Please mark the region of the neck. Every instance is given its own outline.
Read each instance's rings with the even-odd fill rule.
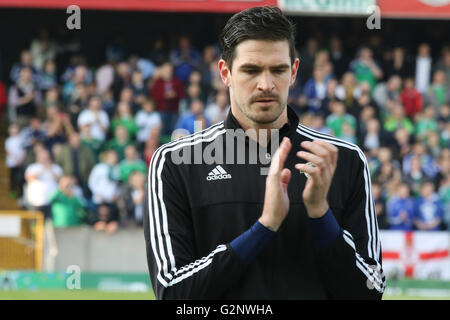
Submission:
[[[260,144],[266,146],[270,142],[271,134],[271,129],[279,129],[288,122],[287,111],[287,106],[278,118],[272,122],[266,123],[255,122],[255,121],[248,118],[239,108],[232,105],[231,108],[231,112],[248,136]]]

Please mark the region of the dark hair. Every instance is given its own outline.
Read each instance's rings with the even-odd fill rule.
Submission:
[[[244,10],[232,16],[225,25],[220,37],[220,42],[222,50],[222,59],[226,61],[231,71],[233,61],[235,57],[235,47],[244,40],[268,40],[272,41],[287,40],[289,44],[291,64],[293,64],[296,56],[295,47],[295,25],[283,15],[282,11],[277,7],[271,6],[264,6],[260,7],[255,7]]]

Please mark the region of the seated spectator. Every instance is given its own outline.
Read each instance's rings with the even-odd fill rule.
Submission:
[[[129,136],[128,132],[125,126],[121,125],[120,125],[118,126],[117,126],[114,133],[114,137],[105,144],[104,147],[105,150],[112,149],[117,153],[118,159],[119,162],[123,160],[125,156],[124,150],[128,145],[133,144],[130,139]]]
[[[129,87],[131,84],[131,73],[132,71],[130,66],[128,62],[124,61],[122,61],[117,64],[115,68],[114,79],[111,88],[113,92],[114,100],[118,101],[122,100],[120,96],[123,89]]]
[[[389,229],[389,225],[386,219],[386,201],[385,199],[380,185],[376,183],[372,183],[372,189],[373,197],[377,219],[378,225],[380,229]]]
[[[53,194],[58,188],[58,182],[63,173],[61,167],[53,163],[50,154],[50,152],[44,149],[40,149],[36,155],[37,161],[38,162],[30,164],[26,169],[25,174],[25,179],[27,183],[25,196],[27,202],[33,210],[43,211],[46,218],[51,218],[51,214],[50,199]]]
[[[132,73],[131,78],[131,85],[130,89],[132,90],[133,96],[133,102],[136,107],[133,111],[141,108],[148,95],[148,88],[146,87],[142,73],[138,70],[136,70]]]
[[[132,172],[137,171],[141,172],[145,174],[147,169],[144,161],[140,159],[136,147],[133,145],[128,145],[125,149],[125,159],[119,162],[117,166],[118,168],[118,180],[122,182],[127,182],[129,177]]]
[[[44,93],[48,90],[55,87],[58,84],[57,77],[56,63],[52,60],[46,60],[44,64],[43,69],[39,74],[37,78],[37,87]]]
[[[31,75],[32,81],[36,81],[38,76],[38,71],[33,65],[31,52],[28,50],[23,50],[20,55],[20,62],[14,64],[11,70],[10,74],[10,78],[13,84],[19,81],[21,71],[23,68],[27,68],[31,71]]]
[[[170,55],[170,61],[174,66],[175,70],[175,74],[184,84],[188,83],[189,76],[193,70],[199,67],[201,59],[201,55],[198,50],[191,46],[190,39],[187,35],[183,35],[179,37],[178,48],[171,50]]]
[[[145,189],[146,179],[146,175],[139,171],[133,171],[130,175],[126,186],[122,194],[123,195],[119,201],[119,206],[121,214],[121,224],[126,225],[138,225],[142,226],[143,217],[144,211],[144,203],[146,190]]]
[[[205,114],[206,118],[211,119],[211,124],[215,124],[225,120],[227,116],[230,109],[229,101],[228,97],[228,93],[224,91],[221,91],[216,94],[215,98],[215,102],[214,102],[206,106]]]
[[[325,99],[327,92],[327,87],[323,68],[316,66],[313,71],[313,77],[306,82],[304,86],[304,94],[308,100],[308,105],[309,111],[315,113],[324,112],[320,109],[322,105],[322,101]]]
[[[130,138],[131,139],[135,139],[134,138],[137,133],[139,129],[132,113],[131,108],[128,102],[122,101],[118,104],[116,113],[112,119],[110,128],[113,133],[118,126],[124,126],[126,129]]]
[[[388,200],[386,208],[388,222],[391,230],[400,230],[409,231],[413,230],[413,222],[415,209],[414,204],[414,199],[410,195],[410,190],[408,184],[402,183],[398,188],[395,196],[394,196]]]
[[[189,110],[189,107],[193,101],[197,100],[201,100],[204,104],[206,99],[204,99],[202,91],[200,84],[196,83],[188,83],[186,92],[186,96],[180,101],[179,109],[179,113],[182,114]]]
[[[412,151],[404,157],[402,165],[403,169],[403,173],[406,175],[410,173],[411,169],[411,161],[413,157],[417,156],[420,160],[422,169],[425,174],[428,178],[433,179],[439,171],[437,165],[431,156],[427,152],[424,142],[417,141],[414,145]]]
[[[181,116],[176,125],[176,129],[183,129],[187,130],[191,134],[197,131],[204,129],[210,126],[210,122],[208,118],[206,118],[203,112],[203,104],[200,100],[196,100],[191,103],[190,111],[185,114]]]
[[[394,102],[392,104],[392,114],[385,119],[384,124],[384,128],[389,132],[393,133],[399,128],[404,128],[409,132],[407,133],[412,134],[414,131],[414,126],[410,119],[405,116],[403,108],[401,104]]]
[[[427,106],[421,113],[417,114],[416,121],[415,130],[415,134],[418,138],[422,140],[426,137],[427,133],[432,131],[437,132],[438,130],[438,124],[436,120],[436,116],[434,108],[431,106]]]
[[[407,184],[409,185],[413,196],[415,197],[419,196],[421,186],[428,178],[423,170],[421,166],[421,162],[420,157],[414,155],[411,159],[410,165],[411,167],[408,173],[404,175],[404,179]]]
[[[118,161],[117,154],[114,150],[108,150],[101,154],[100,159],[101,162],[95,165],[90,174],[88,182],[88,185],[92,193],[92,199],[97,208],[98,216],[97,221],[94,225],[95,230],[104,231],[109,233],[113,233],[117,230],[118,224],[118,212],[115,203],[118,199],[119,191],[118,183],[114,178],[114,171]]]
[[[413,120],[418,113],[422,110],[423,105],[423,101],[422,96],[419,91],[415,87],[414,78],[410,77],[406,79],[405,78],[403,91],[401,93],[401,100],[406,116]]]
[[[426,146],[427,150],[429,150],[429,154],[435,159],[439,158],[441,151],[444,146],[441,143],[439,133],[435,131],[429,131],[426,135],[424,139],[424,142]]]
[[[184,98],[184,87],[182,82],[177,78],[173,76],[173,65],[170,63],[164,63],[160,68],[157,75],[155,75],[155,80],[151,88],[151,97],[155,100],[156,109],[160,114],[163,122],[162,135],[170,135],[174,129],[179,116],[179,106],[180,100]]]
[[[37,117],[33,117],[30,122],[29,126],[28,126],[24,128],[20,131],[20,135],[22,138],[23,146],[27,151],[32,148],[33,144],[37,141],[44,141],[46,138],[46,132],[43,127],[41,120]]]
[[[391,146],[394,156],[395,159],[403,159],[406,155],[410,153],[412,149],[412,135],[404,128],[400,128],[395,131],[394,135],[395,143]]]
[[[382,82],[377,84],[373,91],[373,99],[382,110],[386,110],[386,105],[388,100],[392,100],[397,101],[401,95],[401,90],[402,80],[400,76],[396,75],[393,75],[388,78],[387,82]]]
[[[371,49],[367,47],[362,47],[359,51],[357,56],[355,60],[350,63],[350,70],[354,72],[356,77],[357,83],[366,82],[370,83],[370,90],[372,91],[379,80],[383,78],[383,73],[380,67],[376,63],[373,58],[373,53]]]
[[[326,126],[333,131],[334,135],[339,138],[342,137],[342,127],[343,123],[348,123],[352,129],[356,129],[356,119],[351,115],[346,112],[345,106],[343,102],[338,100],[336,100],[331,103],[330,108],[331,113],[326,119]]]
[[[110,121],[106,112],[102,110],[101,99],[97,96],[92,96],[89,101],[88,109],[84,110],[79,114],[77,122],[79,128],[85,125],[90,125],[91,132],[91,136],[95,139],[103,141],[106,139],[106,135],[110,125]]]
[[[447,174],[441,182],[438,190],[439,196],[442,202],[444,210],[443,220],[445,224],[447,230],[450,230],[450,174]]]
[[[99,162],[98,161],[101,150],[103,149],[104,141],[98,139],[92,138],[90,125],[82,125],[80,129],[80,134],[81,144],[89,148],[92,152],[94,156],[95,163]]]
[[[319,115],[312,115],[312,118],[309,127],[315,130],[325,134],[331,135],[333,134],[332,130],[325,125],[325,118]]]
[[[59,187],[51,197],[50,199],[51,209],[53,220],[53,226],[56,228],[61,228],[77,226],[83,223],[85,215],[84,208],[86,205],[84,199],[75,193],[76,182],[74,177],[65,175],[60,178]]]
[[[77,123],[79,115],[82,111],[87,109],[89,104],[89,96],[88,87],[83,84],[77,84],[74,89],[74,91],[70,99],[66,103],[66,109],[71,120],[72,126],[77,127]]]
[[[347,109],[351,108],[356,102],[356,100],[361,94],[361,92],[356,81],[354,74],[351,72],[346,72],[342,77],[341,84],[337,86],[336,91],[336,95],[338,99],[343,101]]]
[[[339,137],[345,141],[355,144],[357,143],[357,141],[355,133],[355,129],[352,125],[347,122],[343,122],[342,124],[341,131],[341,137]]]
[[[36,86],[32,79],[32,72],[30,68],[25,67],[20,70],[18,81],[14,85],[10,87],[8,99],[9,105],[9,118],[10,122],[16,122],[21,128],[25,127],[33,116],[37,115],[37,110],[38,106],[42,101],[42,97],[40,91]]]
[[[103,92],[101,96],[102,106],[102,110],[104,110],[107,114],[110,119],[113,117],[115,109],[116,109],[116,103],[114,99],[112,90],[108,89]]]
[[[446,87],[445,84],[446,80],[445,79],[445,73],[441,70],[436,70],[433,75],[433,81],[426,92],[424,96],[424,105],[432,105],[435,109],[436,114],[438,114],[440,107],[444,104],[450,104],[450,88]]]
[[[370,118],[367,122],[366,132],[364,133],[362,146],[364,150],[373,151],[371,150],[378,149],[382,144],[383,140],[382,135],[380,131],[380,125],[378,120],[374,118]]]
[[[9,188],[11,197],[15,197],[22,195],[21,175],[22,166],[24,162],[26,154],[26,151],[23,145],[22,137],[19,133],[19,126],[14,123],[9,125],[8,130],[9,135],[5,141],[6,161],[6,165],[9,169],[10,174],[9,181],[10,186]]]
[[[162,127],[162,122],[159,113],[155,110],[155,106],[154,101],[150,99],[146,99],[142,105],[142,110],[138,111],[135,117],[135,121],[139,129],[137,136],[137,140],[141,145],[151,138],[153,134],[157,135],[159,141],[159,133]]]
[[[95,158],[93,153],[90,148],[82,144],[81,143],[80,135],[76,132],[73,132],[68,138],[68,143],[60,145],[54,153],[55,163],[59,165],[63,170],[64,175],[68,175],[75,178],[75,183],[79,185],[83,191],[83,195],[86,197],[90,197],[89,191],[87,186],[90,173],[95,164]]]
[[[420,192],[420,196],[416,200],[415,207],[414,224],[418,230],[440,230],[443,217],[443,210],[442,203],[438,195],[435,191],[434,184],[431,182],[425,182],[421,185]]]
[[[74,132],[74,129],[67,114],[61,111],[55,106],[51,106],[46,108],[46,119],[43,124],[43,127],[47,134],[45,142],[47,149],[52,150],[53,146],[58,143],[64,143],[67,141],[67,137]]]

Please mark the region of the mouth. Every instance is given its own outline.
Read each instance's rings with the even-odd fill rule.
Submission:
[[[261,99],[255,100],[255,103],[260,103],[265,104],[272,103],[276,101],[275,99],[265,98],[266,99]]]

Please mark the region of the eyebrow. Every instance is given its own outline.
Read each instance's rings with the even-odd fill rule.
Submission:
[[[258,65],[251,63],[245,63],[238,68],[241,69],[262,69],[262,67]],[[285,63],[282,63],[274,66],[270,66],[270,69],[286,69],[290,68],[290,65]]]

